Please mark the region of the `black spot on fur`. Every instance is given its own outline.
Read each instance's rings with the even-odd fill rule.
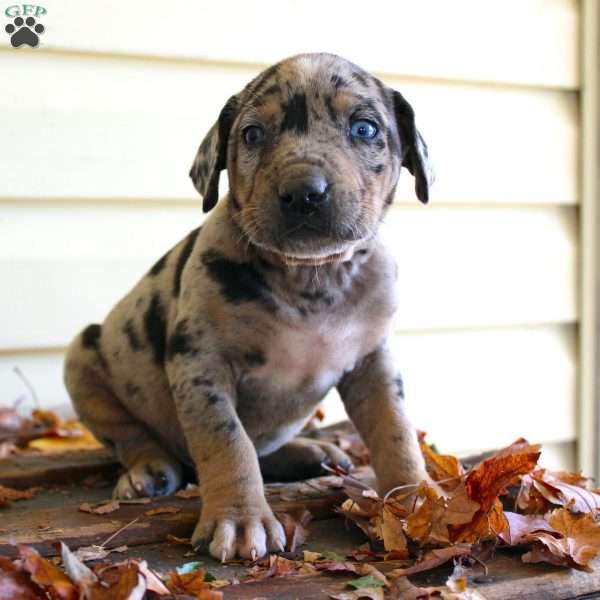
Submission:
[[[143,318],[146,335],[152,347],[153,357],[155,364],[162,365],[164,361],[166,342],[166,327],[165,310],[159,295],[156,291],[152,297],[150,305]]]
[[[170,251],[162,256],[151,268],[149,272],[150,276],[155,276],[159,274],[164,268],[168,259]]]
[[[338,75],[336,74],[335,74],[331,76],[331,82],[334,86],[337,89],[348,86],[348,82]]]
[[[183,247],[178,257],[174,273],[174,282],[173,293],[174,297],[178,297],[181,289],[181,277],[183,270],[192,251],[194,244],[202,227],[198,227],[189,234]]]
[[[237,427],[237,425],[234,419],[230,419],[227,421],[223,422],[219,424],[214,428],[214,432],[218,432],[225,429],[226,431],[230,433],[234,431]]]
[[[327,95],[324,98],[325,105],[329,115],[330,119],[335,123],[337,123],[337,114],[333,106],[332,99],[332,97]]]
[[[368,168],[371,170],[371,171],[377,174],[379,174],[383,171],[384,167],[384,164],[379,164]]]
[[[278,84],[274,84],[265,89],[262,95],[266,96],[281,93],[281,89],[279,85]]]
[[[261,301],[273,310],[275,306],[270,294],[270,289],[263,276],[254,266],[248,263],[240,263],[226,259],[223,255],[215,251],[208,251],[202,255],[202,261],[208,271],[209,276],[220,285],[222,292],[227,300],[235,304],[254,301]]]
[[[192,344],[192,337],[187,332],[187,320],[185,320],[178,322],[173,333],[169,339],[167,349],[167,358],[170,360],[179,355],[197,354],[197,349]]]
[[[98,324],[92,324],[85,328],[82,334],[82,343],[85,349],[90,349],[97,350],[99,346],[99,342],[101,334],[101,326]]]
[[[95,351],[97,355],[99,363],[105,371],[109,370],[107,361],[102,352],[100,344],[101,332],[101,326],[98,324],[90,324],[82,333],[82,344],[84,348]]]
[[[254,350],[244,354],[244,358],[247,364],[252,367],[257,366],[261,366],[266,363],[266,359],[262,351],[258,350]]]
[[[299,135],[308,133],[308,114],[306,96],[305,94],[294,94],[287,103],[282,106],[283,118],[281,126],[281,133],[290,130],[294,130]]]
[[[225,400],[224,396],[218,393],[212,393],[207,396],[207,403],[210,405],[214,405]]]
[[[126,392],[129,397],[137,395],[140,391],[140,387],[136,385],[131,382],[126,382],[125,389]]]
[[[352,78],[357,81],[362,85],[366,87],[368,87],[368,82],[365,76],[358,72],[353,72],[352,74]]]
[[[393,380],[394,382],[396,395],[400,398],[404,399],[404,387],[402,377],[398,376]]]
[[[137,351],[141,350],[143,347],[135,330],[133,322],[130,318],[125,324],[123,328],[123,332],[126,336],[128,340],[130,346],[132,350]]]

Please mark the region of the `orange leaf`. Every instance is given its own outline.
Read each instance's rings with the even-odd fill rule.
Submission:
[[[98,583],[92,588],[89,600],[129,600],[132,598],[145,598],[146,585],[146,581],[139,570],[138,564],[134,561],[127,561],[103,568],[98,574],[102,583]]]
[[[33,497],[41,488],[31,488],[27,490],[17,490],[7,487],[0,485],[0,506],[4,506],[13,501],[20,500],[29,499]]]
[[[28,572],[19,570],[12,561],[4,557],[0,557],[0,600],[46,600],[47,596],[36,584],[32,582]]]
[[[459,478],[465,473],[461,463],[456,457],[448,455],[442,455],[437,453],[422,439],[420,442],[421,450],[425,460],[427,470],[431,477],[436,481],[445,480],[451,478]],[[450,487],[452,487],[452,483],[449,481]]]
[[[575,512],[589,512],[596,513],[600,508],[600,494],[588,490],[584,487],[563,481],[550,472],[541,470],[532,475],[535,487],[544,498],[553,504],[566,507]]]
[[[174,514],[180,512],[180,509],[175,507],[171,507],[165,506],[167,507],[159,507],[145,511],[143,515],[150,517],[157,515],[164,514]]]
[[[535,549],[523,556],[524,562],[537,562],[541,560],[588,571],[593,570],[587,565],[600,551],[600,524],[596,522],[591,514],[587,513],[574,514],[563,508],[552,511],[548,520],[550,526],[564,538],[559,539],[545,532],[538,532],[530,534],[527,539],[538,541],[544,546],[544,550]]]
[[[302,545],[307,539],[309,532],[307,528],[308,523],[312,520],[312,516],[310,512],[304,508],[298,508],[285,513],[277,513],[276,515],[283,527],[286,535],[287,551],[294,552],[298,546]]]
[[[426,553],[420,561],[409,567],[405,568],[395,569],[387,573],[388,579],[394,579],[398,577],[410,575],[432,569],[450,560],[459,556],[465,556],[471,554],[471,546],[456,545],[450,547],[432,550]]]
[[[30,573],[33,581],[44,588],[50,595],[53,599],[62,600],[77,600],[79,597],[79,593],[75,585],[54,564],[40,556],[36,550],[27,546],[18,546],[18,551],[20,556],[23,560],[25,569]]]

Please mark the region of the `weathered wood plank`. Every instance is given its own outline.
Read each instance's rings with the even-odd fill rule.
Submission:
[[[41,454],[22,455],[0,460],[0,484],[17,489],[23,489],[34,486],[78,481],[92,475],[115,476],[120,466],[109,450],[104,449],[98,450],[70,452],[59,455],[50,456]]]
[[[131,523],[109,546],[125,544],[132,546],[165,541],[168,534],[180,537],[190,536],[199,514],[201,505],[200,499],[186,499],[175,496],[156,498],[147,504],[122,504],[118,510],[104,515],[89,514],[79,511],[79,507],[84,498],[88,501],[98,501],[98,493],[89,491],[65,498],[62,502],[56,500],[45,506],[44,496],[3,510],[3,516],[0,528],[0,555],[15,555],[14,544],[30,544],[44,555],[56,554],[53,544],[58,538],[75,547],[101,543],[113,533]],[[338,477],[329,476],[290,484],[266,484],[265,489],[268,502],[275,512],[284,512],[304,507],[310,511],[315,519],[331,518],[334,508],[344,500],[345,496],[338,488]],[[143,514],[148,510],[159,507],[175,507],[179,512],[172,514],[162,514],[148,517]],[[362,479],[372,479],[372,470],[366,466],[356,470],[355,476]],[[110,498],[110,491],[105,488],[99,492],[106,498]]]

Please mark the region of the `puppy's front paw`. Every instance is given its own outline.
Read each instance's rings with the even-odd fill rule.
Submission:
[[[181,486],[182,480],[182,469],[178,463],[160,458],[154,458],[149,460],[142,460],[137,463],[127,472],[121,476],[113,492],[113,497],[117,499],[130,499],[140,497],[162,496],[171,494]]]
[[[268,551],[283,551],[285,547],[285,533],[283,527],[275,517],[267,503],[262,501],[259,508],[249,503],[239,508],[233,506],[213,507],[208,505],[203,506],[200,519],[192,536],[192,546],[198,549],[207,547],[211,555],[222,562],[234,558],[236,554],[243,558],[255,560],[263,556]]]

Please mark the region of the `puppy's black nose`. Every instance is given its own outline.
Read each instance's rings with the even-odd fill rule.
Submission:
[[[326,179],[320,175],[311,175],[295,178],[287,179],[280,184],[278,192],[282,208],[285,212],[301,214],[310,214],[323,207],[328,201],[328,185]]]

